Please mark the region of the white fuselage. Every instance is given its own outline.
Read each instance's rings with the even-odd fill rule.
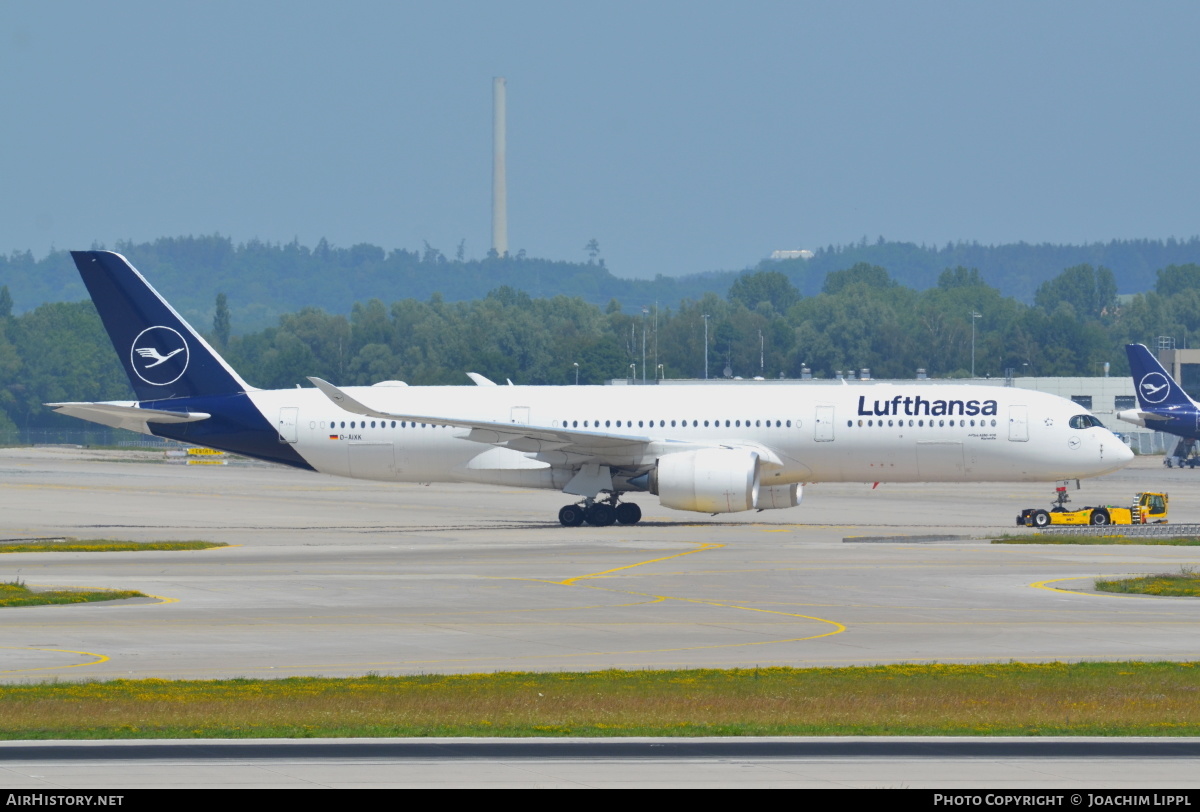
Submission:
[[[723,444],[758,444],[773,452],[781,464],[763,476],[763,485],[833,481],[1050,481],[1093,476],[1116,470],[1133,458],[1126,445],[1104,427],[1071,428],[1070,419],[1087,411],[1060,397],[1022,389],[949,384],[754,385],[746,384],[658,386],[608,386],[346,387],[346,392],[378,412],[574,429],[630,439],[629,454],[618,461],[628,472],[648,467],[666,453]],[[310,465],[318,471],[357,478],[418,482],[471,482],[561,489],[579,466],[569,455],[498,447],[467,438],[472,430],[428,422],[370,419],[342,410],[317,389],[251,391],[249,397]]]

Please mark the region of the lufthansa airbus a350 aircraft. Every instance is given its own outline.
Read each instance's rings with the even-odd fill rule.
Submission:
[[[1067,399],[1017,388],[935,384],[611,386],[497,386],[474,373],[475,387],[409,387],[398,381],[345,389],[313,377],[314,388],[260,390],[248,385],[121,255],[103,250],[72,254],[134,389],[138,401],[46,404],[61,413],[104,424],[320,472],[365,479],[412,482],[464,482],[560,490],[575,497],[557,516],[564,526],[636,524],[642,512],[626,495],[648,491],[669,508],[708,513],[790,508],[800,504],[802,482],[1051,481],[1095,476],[1116,470],[1133,459],[1131,451],[1092,416]]]

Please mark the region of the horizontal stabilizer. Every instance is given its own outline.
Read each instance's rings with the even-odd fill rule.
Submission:
[[[1143,420],[1160,421],[1167,421],[1171,419],[1170,415],[1141,411],[1136,414]]]
[[[183,423],[200,421],[211,417],[209,413],[140,408],[135,402],[66,402],[43,404],[58,413],[116,428],[122,428],[149,434],[147,423]]]

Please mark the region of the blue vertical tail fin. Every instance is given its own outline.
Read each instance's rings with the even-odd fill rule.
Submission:
[[[122,255],[107,251],[77,251],[72,256],[139,401],[151,401],[210,395],[232,394],[253,390],[182,317],[175,311]]]
[[[1195,407],[1194,402],[1172,377],[1167,372],[1146,346],[1139,344],[1127,344],[1126,349],[1139,406],[1144,411],[1152,412],[1160,409],[1184,406]]]

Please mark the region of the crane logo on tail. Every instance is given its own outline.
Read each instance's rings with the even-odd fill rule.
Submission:
[[[178,380],[186,371],[189,360],[188,345],[179,332],[169,327],[155,325],[140,332],[132,345],[130,357],[131,367],[140,378],[148,384],[159,386],[168,385]]]
[[[1139,383],[1139,393],[1145,402],[1153,404],[1160,403],[1166,399],[1170,391],[1170,382],[1162,372],[1150,372],[1143,377]]]

